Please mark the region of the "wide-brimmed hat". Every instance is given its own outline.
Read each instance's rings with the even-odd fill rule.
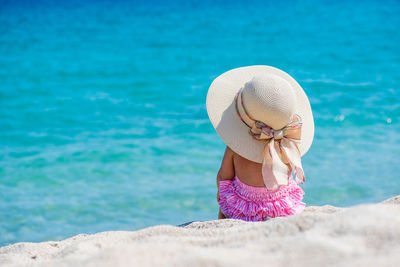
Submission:
[[[217,77],[212,83],[207,93],[206,106],[209,118],[216,131],[226,144],[239,155],[254,162],[263,163],[265,143],[249,134],[249,128],[258,128],[256,121],[261,122],[275,130],[275,137],[279,134],[279,130],[284,128],[292,122],[295,116],[301,120],[301,137],[296,144],[301,155],[305,154],[311,146],[314,134],[314,123],[312,111],[308,98],[301,86],[287,73],[279,69],[269,66],[257,65],[237,68],[230,70]]]

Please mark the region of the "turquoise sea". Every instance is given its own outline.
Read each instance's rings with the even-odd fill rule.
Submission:
[[[111,230],[133,230],[159,224],[180,224],[191,221],[215,219],[217,215],[216,178],[225,146],[208,120],[205,103],[208,88],[214,78],[232,68],[258,64],[275,66],[291,74],[302,86],[309,97],[315,120],[315,137],[312,147],[303,158],[306,181],[303,187],[307,205],[329,205],[345,206],[379,201],[400,194],[399,156],[400,148],[400,3],[396,1],[207,1],[8,1],[0,0],[0,246],[23,241],[42,241],[63,239],[79,233],[92,233]]]

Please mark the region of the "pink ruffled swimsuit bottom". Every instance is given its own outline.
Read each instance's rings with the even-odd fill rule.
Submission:
[[[229,218],[245,220],[246,221],[263,221],[269,218],[284,216],[294,215],[302,212],[306,205],[302,200],[304,192],[300,186],[293,180],[292,176],[290,176],[288,185],[285,185],[274,191],[269,191],[264,187],[255,187],[247,185],[240,181],[236,175],[233,180],[224,180],[220,181],[219,196],[220,197],[219,204],[223,213]]]

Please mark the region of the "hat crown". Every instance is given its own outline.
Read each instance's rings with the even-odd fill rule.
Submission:
[[[285,127],[290,121],[296,109],[296,95],[290,83],[278,76],[273,74],[266,75],[260,75],[254,76],[252,80],[248,81],[243,88],[243,104],[246,110],[253,119],[260,121],[276,130]]]

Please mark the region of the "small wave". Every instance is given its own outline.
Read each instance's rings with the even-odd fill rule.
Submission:
[[[321,84],[332,85],[336,85],[348,87],[364,87],[371,86],[375,83],[369,82],[350,83],[348,83],[339,81],[328,79],[306,79],[301,81],[305,83],[316,84]]]

